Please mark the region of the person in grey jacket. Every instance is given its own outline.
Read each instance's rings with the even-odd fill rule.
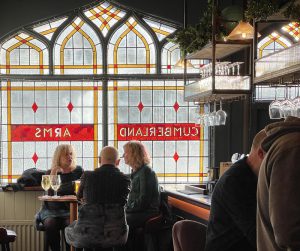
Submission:
[[[130,179],[119,170],[118,166],[120,161],[118,151],[114,147],[108,146],[102,149],[99,159],[100,167],[92,171],[85,171],[81,178],[81,182],[77,196],[83,202],[83,206],[79,210],[79,214],[78,221],[75,221],[65,229],[66,241],[73,246],[79,248],[96,248],[101,250],[124,244],[126,243],[128,234],[128,227],[126,223],[125,212],[125,207],[130,189]]]
[[[126,216],[127,222],[130,228],[130,238],[133,234],[136,228],[143,227],[146,221],[151,218],[159,214],[160,204],[160,193],[158,181],[157,177],[153,169],[149,166],[150,162],[150,158],[145,146],[141,142],[135,141],[128,141],[124,146],[124,162],[132,168],[131,181],[131,190],[129,194],[129,198],[127,202],[126,209]]]
[[[289,251],[300,250],[300,169],[299,165],[300,155],[300,118],[289,117],[284,121],[270,124],[265,129],[267,135],[266,139],[262,142],[262,147],[266,154],[261,166],[258,183],[257,199],[258,203],[257,232],[257,237],[258,251],[276,251],[287,250]]]

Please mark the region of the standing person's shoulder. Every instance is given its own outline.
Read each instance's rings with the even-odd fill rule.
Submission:
[[[127,175],[120,171],[119,170],[119,174],[122,180],[129,182],[131,181],[130,176],[131,175]]]

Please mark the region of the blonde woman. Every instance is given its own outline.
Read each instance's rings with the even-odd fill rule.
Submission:
[[[76,156],[75,151],[72,145],[62,144],[58,145],[54,153],[52,160],[51,170],[46,171],[49,174],[54,175],[58,174],[61,178],[61,185],[58,191],[58,195],[67,195],[74,194],[74,190],[71,182],[80,178],[83,172],[82,167],[76,165]],[[55,202],[45,202],[42,207],[41,211],[39,213],[40,220],[43,222],[47,239],[52,251],[60,251],[60,230],[64,228],[69,225],[69,203]]]
[[[131,246],[131,250],[143,250],[139,248],[142,244],[137,242],[139,238],[133,239],[135,235],[134,232],[136,228],[143,226],[147,220],[159,214],[160,200],[159,184],[155,173],[150,166],[150,158],[146,148],[141,142],[135,141],[129,141],[124,146],[124,155],[123,155],[125,163],[132,168],[131,181],[131,189],[126,208],[126,217],[129,228],[129,245]]]

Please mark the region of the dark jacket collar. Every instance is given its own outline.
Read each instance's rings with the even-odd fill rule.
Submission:
[[[106,164],[104,165],[103,165],[95,169],[96,172],[106,171],[111,170],[116,171],[120,171],[119,168],[114,165],[110,164]]]

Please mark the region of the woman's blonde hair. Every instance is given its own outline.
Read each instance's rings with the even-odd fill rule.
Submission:
[[[128,163],[131,167],[135,167],[138,168],[146,164],[149,164],[150,162],[150,158],[146,148],[141,142],[137,141],[128,141],[123,147],[125,151],[125,148],[128,152]]]
[[[71,166],[70,164],[71,169],[75,169],[77,163],[76,158],[76,154],[74,149],[72,145],[66,144],[61,144],[56,147],[52,160],[52,162],[51,169],[57,166],[60,166],[60,159],[62,155],[66,155],[68,151],[69,152],[72,152],[72,161]]]

